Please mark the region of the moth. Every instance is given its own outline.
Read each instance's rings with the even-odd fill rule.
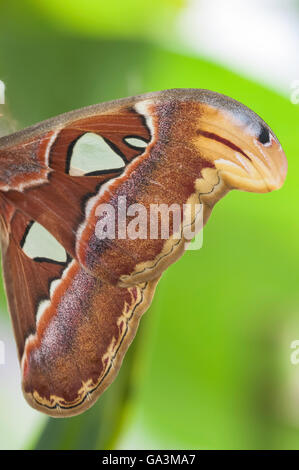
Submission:
[[[117,209],[119,198],[126,198],[127,204],[139,204],[148,209],[152,204],[201,206],[203,213],[203,224],[207,221],[216,202],[233,189],[264,193],[280,188],[286,176],[287,164],[285,155],[277,138],[265,122],[251,110],[233,99],[211,91],[196,89],[174,89],[127,98],[91,106],[67,113],[4,137],[0,138],[0,209],[2,260],[6,291],[20,361],[24,396],[33,408],[55,417],[73,416],[90,407],[115,378],[126,352],[136,333],[140,318],[150,305],[159,279],[165,269],[182,255],[186,247],[186,237],[174,237],[174,227],[170,228],[168,239],[145,237],[130,238],[122,235],[114,238],[97,237],[96,228],[99,221],[98,206],[104,204]],[[126,214],[126,224],[133,218]],[[190,224],[195,225],[195,215]]]

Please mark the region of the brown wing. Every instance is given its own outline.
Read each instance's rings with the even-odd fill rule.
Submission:
[[[0,163],[7,167],[0,177],[3,182],[3,187],[6,191],[6,198],[21,211],[47,228],[66,249],[71,256],[76,257],[76,246],[80,224],[85,223],[87,203],[100,191],[104,184],[119,177],[125,170],[129,163],[141,153],[142,149],[126,144],[124,138],[132,136],[140,138],[143,142],[147,142],[150,137],[142,117],[132,110],[126,109],[116,114],[97,115],[77,120],[60,128],[44,132],[39,132],[35,135],[26,136],[20,143],[4,146],[0,151]],[[122,162],[122,168],[100,170],[86,176],[72,176],[71,171],[71,155],[76,143],[83,136],[91,133],[102,137],[110,148],[118,154]],[[103,279],[112,276],[113,283],[117,281],[109,264],[102,262]],[[101,168],[101,153],[99,159],[99,168]],[[121,255],[122,249],[115,249]]]
[[[23,388],[25,399],[35,408],[53,416],[70,416],[81,412],[92,405],[96,399],[112,381],[118,371],[124,355],[136,332],[140,317],[150,304],[156,282],[146,283],[130,288],[122,288],[110,285],[89,274],[75,261],[69,258],[64,264],[30,258],[24,253],[22,245],[32,222],[8,203],[3,202],[2,219],[2,246],[3,268],[8,301],[21,363]]]

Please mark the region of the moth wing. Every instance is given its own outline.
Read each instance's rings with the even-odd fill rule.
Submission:
[[[46,261],[37,262],[33,259],[27,256],[22,248],[22,241],[26,234],[31,223],[30,219],[23,214],[8,203],[5,203],[5,216],[3,212],[0,217],[1,225],[1,240],[2,262],[5,286],[8,300],[9,307],[12,319],[19,357],[20,359],[23,355],[26,338],[36,329],[36,316],[39,304],[43,299],[47,299],[49,295],[49,286],[52,280],[60,277],[64,268],[63,264],[54,263]]]
[[[4,277],[9,307],[13,324],[21,366],[24,396],[33,407],[50,415],[60,417],[78,414],[92,405],[97,398],[113,380],[119,369],[124,355],[136,333],[140,317],[150,305],[157,281],[140,285],[130,288],[121,288],[105,283],[89,274],[74,260],[69,257],[65,261],[39,257],[29,258],[30,248],[29,237],[33,228],[32,221],[6,203],[5,218],[2,210],[2,258]],[[30,249],[37,248],[35,242]]]

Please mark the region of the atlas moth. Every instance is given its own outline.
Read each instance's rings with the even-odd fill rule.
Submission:
[[[233,189],[262,193],[280,188],[286,178],[287,166],[285,155],[277,138],[265,122],[251,110],[233,99],[211,91],[196,89],[175,89],[146,94],[87,107],[48,120],[0,139],[0,208],[2,259],[6,291],[21,367],[23,392],[28,403],[36,409],[53,416],[60,417],[75,415],[90,407],[115,378],[127,350],[136,333],[140,318],[150,305],[159,279],[165,269],[182,255],[186,246],[184,236],[175,239],[173,227],[167,239],[117,237],[113,239],[98,238],[95,233],[98,205],[107,204],[116,209],[119,197],[125,197],[128,204],[140,204],[147,209],[153,202],[166,205],[201,204],[203,209],[203,224],[207,221],[216,202]]]

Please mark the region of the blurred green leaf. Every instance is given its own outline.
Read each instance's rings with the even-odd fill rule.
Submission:
[[[143,92],[175,87],[208,88],[234,97],[258,112],[272,127],[285,149],[289,162],[289,172],[286,184],[280,192],[264,195],[232,193],[217,205],[205,230],[203,248],[197,252],[187,252],[182,259],[168,270],[159,284],[153,306],[148,313],[145,335],[138,334],[139,348],[132,352],[132,362],[92,409],[78,418],[50,420],[38,443],[37,448],[99,448],[112,446],[174,448],[299,448],[299,423],[289,415],[296,405],[298,369],[289,363],[289,343],[299,335],[298,308],[299,262],[297,203],[299,192],[297,180],[299,107],[269,90],[208,61],[171,52],[140,40],[106,40],[53,32],[54,12],[57,7],[57,24],[68,24],[67,31],[77,31],[77,12],[69,20],[58,16],[67,13],[66,5],[40,3],[40,7],[32,0],[30,13],[23,5],[14,18],[7,2],[1,11],[0,26],[0,78],[6,82],[9,104],[21,127],[74,108],[106,100]],[[82,30],[86,31],[88,20],[85,12],[82,21]],[[129,34],[129,23],[125,23],[124,36]],[[134,395],[125,392],[127,387],[133,387]],[[91,26],[92,36],[98,27]]]

